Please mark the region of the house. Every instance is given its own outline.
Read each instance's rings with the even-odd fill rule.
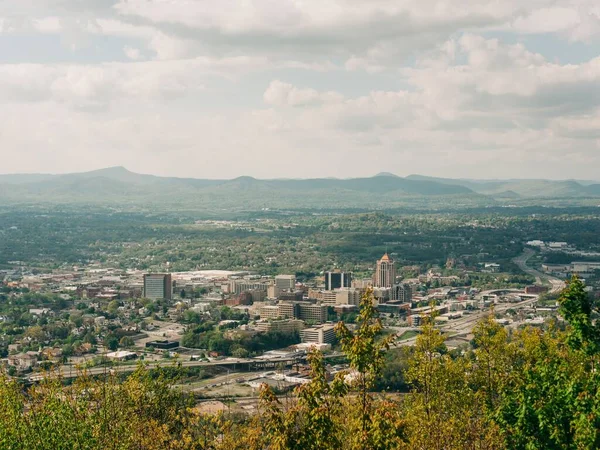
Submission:
[[[46,315],[53,315],[53,311],[51,309],[47,308],[31,308],[30,310],[29,308],[29,313],[34,316],[38,316],[38,317]]]
[[[48,347],[43,349],[41,353],[43,358],[47,360],[54,361],[58,361],[62,356],[62,349],[60,348],[52,348]]]
[[[8,355],[8,363],[9,365],[17,368],[18,370],[23,371],[29,370],[36,366],[37,366],[37,352],[28,352],[26,353],[21,353],[13,355]]]

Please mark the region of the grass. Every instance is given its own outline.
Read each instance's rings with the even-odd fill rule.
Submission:
[[[411,330],[407,330],[398,337],[398,340],[401,341],[410,339],[418,335],[420,333],[417,331]]]

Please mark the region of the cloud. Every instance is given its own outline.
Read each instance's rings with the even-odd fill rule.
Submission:
[[[97,65],[53,65],[31,64],[10,64],[0,65],[0,96],[12,102],[22,101],[27,102],[53,101],[76,108],[92,109],[102,107],[128,99],[137,99],[143,101],[168,101],[180,95],[190,95],[205,88],[199,73],[215,70],[215,66],[221,66],[223,70],[235,70],[238,61],[227,60],[215,61],[200,59],[162,62],[108,63]]]
[[[128,46],[125,46],[123,49],[124,54],[130,59],[133,60],[138,60],[142,58],[141,52],[139,49]]]
[[[537,164],[545,154],[558,175],[560,155],[572,154],[576,145],[579,160],[586,157],[596,160],[600,141],[598,133],[600,94],[600,57],[580,64],[556,64],[518,44],[507,45],[496,39],[487,39],[479,35],[467,34],[441,44],[437,50],[424,56],[414,67],[403,69],[401,73],[409,87],[396,91],[371,91],[368,95],[337,97],[335,102],[319,101],[326,93],[295,86],[281,81],[271,82],[265,93],[265,101],[276,107],[287,124],[286,135],[294,132],[308,135],[327,136],[331,139],[353,142],[355,146],[380,152],[400,147],[421,153],[420,161],[427,161],[427,155],[453,154],[454,163],[467,160],[485,165],[493,162],[520,160],[525,164]],[[295,111],[284,108],[299,103],[307,108]],[[509,168],[502,162],[500,167]]]
[[[294,107],[320,104],[325,103],[334,103],[342,100],[342,95],[332,91],[321,93],[313,89],[303,88],[305,89],[298,88],[288,83],[285,83],[278,80],[273,80],[265,92],[263,98],[266,103],[275,106],[290,106]]]
[[[595,2],[584,0],[578,2],[573,2],[567,6],[552,6],[538,9],[534,9],[514,19],[512,23],[505,28],[518,33],[531,34],[556,33],[564,35],[573,41],[589,41],[600,36],[600,6]]]
[[[0,68],[0,148],[10,151],[10,170],[53,166],[65,171],[121,164],[141,171],[196,176],[214,176],[214,167],[227,167],[228,175],[283,176],[348,176],[387,170],[399,173],[426,172],[452,176],[495,175],[498,169],[512,176],[527,175],[528,167],[543,167],[551,177],[587,169],[590,178],[599,159],[600,58],[593,54],[600,40],[600,8],[594,0],[475,0],[458,5],[450,0],[330,0],[246,0],[21,0],[0,3],[0,32],[15,51],[3,52]],[[36,124],[35,133],[29,132],[18,116]],[[365,158],[382,167],[367,167]],[[572,62],[560,62],[568,51]],[[44,160],[42,148],[54,156]]]
[[[515,0],[474,0],[458,7],[449,0],[409,0],[402,2],[391,0],[375,0],[368,2],[357,2],[353,0],[332,0],[326,3],[318,0],[306,0],[302,2],[291,0],[246,1],[224,0],[220,2],[181,0],[121,0],[114,8],[125,18],[143,18],[159,28],[203,43],[210,48],[248,51],[281,55],[292,49],[298,54],[309,55],[309,48],[327,58],[334,58],[344,55],[347,70],[365,70],[369,73],[379,72],[388,67],[398,67],[417,52],[431,48],[460,31],[476,32],[488,29],[502,29],[524,34],[556,33],[569,36],[571,40],[590,39],[597,37],[600,30],[600,7],[592,0],[567,1],[558,8],[553,0],[535,0],[525,3]]]

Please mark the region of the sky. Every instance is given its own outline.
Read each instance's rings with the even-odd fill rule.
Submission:
[[[244,175],[264,178],[359,177],[385,171],[401,175],[418,174],[456,178],[499,178],[600,179],[600,2],[594,0],[71,0],[0,0],[0,173],[68,173],[117,166],[155,175],[207,178],[232,178]]]

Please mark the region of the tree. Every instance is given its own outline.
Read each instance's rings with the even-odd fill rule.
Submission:
[[[239,347],[232,351],[232,356],[238,358],[247,358],[249,355],[249,351],[246,349],[242,347]]]
[[[369,394],[369,390],[373,387],[375,381],[380,374],[385,361],[384,353],[389,347],[394,337],[390,336],[386,338],[381,337],[383,326],[377,315],[374,305],[375,300],[372,289],[368,289],[361,299],[360,310],[356,320],[357,326],[356,330],[353,334],[341,321],[336,326],[336,331],[342,346],[342,349],[349,359],[350,367],[355,370],[357,375],[355,383],[360,401],[360,414],[361,432],[358,438],[365,447],[369,445],[370,414],[372,410],[372,399]]]
[[[29,338],[34,341],[39,342],[43,341],[45,338],[46,334],[42,328],[43,327],[37,326],[30,326],[25,333],[25,336]]]
[[[113,300],[108,304],[107,309],[111,314],[116,314],[120,305],[118,301],[117,300]]]
[[[111,334],[112,335],[107,336],[105,340],[105,345],[108,349],[112,351],[116,351],[117,350],[119,345],[119,341],[117,337]]]
[[[266,409],[264,427],[268,434],[268,440],[273,450],[336,450],[342,447],[341,435],[337,418],[342,413],[341,406],[341,397],[345,394],[347,389],[342,376],[337,376],[332,383],[328,383],[322,357],[319,352],[312,352],[307,355],[311,369],[311,381],[297,388],[295,392],[298,400],[295,406],[286,411],[282,410],[282,405],[271,389],[265,384],[261,391],[261,406]]]
[[[412,386],[412,395],[406,399],[404,414],[407,418],[407,429],[409,448],[440,450],[453,449],[457,450],[468,449],[499,449],[504,447],[498,427],[479,413],[481,409],[480,396],[471,389],[472,382],[471,377],[473,367],[467,358],[452,359],[448,353],[441,353],[440,349],[445,347],[444,337],[439,330],[434,327],[434,317],[426,317],[422,326],[422,333],[418,336],[406,376],[407,380]]]
[[[565,288],[559,297],[560,311],[570,326],[570,329],[567,336],[567,343],[574,349],[580,349],[588,355],[592,355],[597,354],[600,350],[600,323],[593,325],[591,317],[592,311],[592,303],[583,283],[575,274]]]
[[[128,336],[123,336],[119,342],[119,344],[121,347],[128,348],[132,347],[136,344],[135,343],[132,337]]]

